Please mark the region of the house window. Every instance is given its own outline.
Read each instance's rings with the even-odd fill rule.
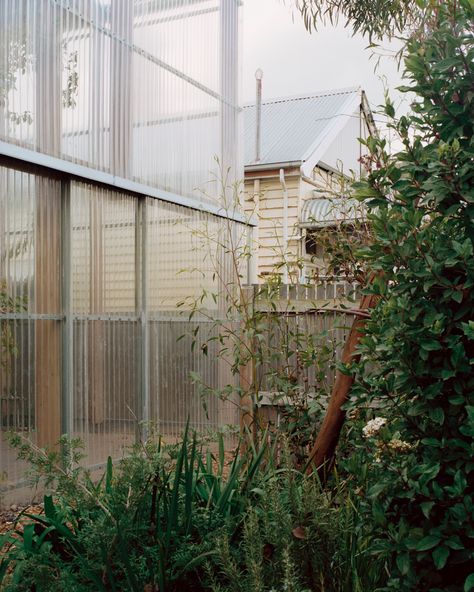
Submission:
[[[316,233],[307,232],[305,238],[305,250],[306,254],[319,259],[323,258],[325,254],[325,248],[320,244],[318,244],[317,237]]]

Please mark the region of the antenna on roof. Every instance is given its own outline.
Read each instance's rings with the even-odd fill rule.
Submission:
[[[262,83],[263,73],[262,69],[258,68],[255,73],[256,83],[256,137],[255,158],[255,162],[259,162],[261,154],[261,117],[262,95]]]

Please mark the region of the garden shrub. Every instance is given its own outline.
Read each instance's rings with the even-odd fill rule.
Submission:
[[[376,560],[371,556],[367,534],[358,528],[358,509],[346,482],[340,481],[330,490],[323,491],[316,475],[306,475],[287,466],[262,483],[256,499],[244,515],[241,539],[238,544],[221,535],[216,541],[220,552],[213,557],[213,568],[210,579],[213,591],[240,592],[254,591],[271,592],[285,590],[296,592],[323,591],[330,592],[372,592],[385,582],[386,577],[384,559]]]
[[[20,457],[30,461],[44,481],[55,488],[54,496],[44,496],[44,515],[30,516],[25,528],[0,536],[0,548],[6,550],[0,562],[0,583],[8,591],[32,590],[53,592],[65,590],[121,590],[141,592],[145,589],[166,591],[203,589],[200,567],[213,551],[213,536],[223,532],[232,537],[254,495],[250,492],[266,471],[257,472],[266,449],[250,448],[227,463],[222,436],[218,441],[218,451],[214,456],[186,431],[181,442],[175,445],[163,446],[159,440],[136,446],[115,470],[109,458],[106,472],[99,482],[92,480],[88,472],[77,465],[81,457],[64,437],[61,451],[45,453],[14,436],[14,443],[19,449]],[[63,469],[72,462],[75,469]]]
[[[384,108],[403,144],[403,151],[389,156],[384,139],[367,139],[369,172],[366,180],[355,185],[356,196],[372,207],[373,244],[361,252],[376,276],[369,290],[381,298],[367,324],[361,347],[362,361],[358,369],[358,385],[353,391],[349,407],[359,411],[366,409],[366,420],[378,414],[387,421],[371,423],[357,443],[359,452],[346,463],[359,480],[362,509],[368,529],[374,528],[375,541],[371,550],[394,560],[388,585],[388,590],[445,591],[474,590],[474,294],[474,217],[473,160],[474,90],[473,3],[468,0],[422,3],[426,15],[424,25],[412,34],[404,50],[407,85],[401,90],[413,94],[412,115],[396,118],[390,99]]]
[[[164,447],[155,442],[136,449],[115,468],[109,460],[105,474],[99,482],[93,482],[87,472],[79,468],[66,472],[61,465],[73,456],[76,464],[80,453],[65,440],[61,452],[44,454],[27,443],[16,442],[22,457],[27,458],[55,489],[55,494],[44,498],[44,515],[29,516],[23,527],[0,537],[4,555],[0,562],[0,589],[10,592],[81,590],[160,592],[197,591],[255,592],[324,590],[328,592],[371,592],[385,579],[384,560],[375,563],[369,552],[369,537],[358,527],[357,506],[345,482],[339,481],[332,491],[323,491],[316,475],[307,475],[293,468],[289,443],[282,441],[279,466],[275,466],[275,450],[251,447],[230,459],[224,452],[222,438],[216,454],[209,454],[198,442],[185,434],[181,443]]]

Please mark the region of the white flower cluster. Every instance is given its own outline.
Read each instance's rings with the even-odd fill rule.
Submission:
[[[388,446],[392,451],[397,452],[404,453],[410,451],[413,447],[412,445],[407,442],[395,438],[388,442]]]
[[[380,417],[376,417],[367,423],[362,430],[363,436],[367,438],[375,436],[386,423],[388,421],[384,418]]]

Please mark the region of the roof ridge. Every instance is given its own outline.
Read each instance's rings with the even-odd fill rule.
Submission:
[[[361,86],[355,86],[351,87],[345,87],[338,89],[319,91],[312,93],[307,93],[300,95],[291,95],[284,97],[277,97],[268,99],[262,101],[262,105],[266,105],[286,102],[303,100],[320,97],[354,93],[362,90]],[[255,107],[255,102],[244,102],[243,108]]]

